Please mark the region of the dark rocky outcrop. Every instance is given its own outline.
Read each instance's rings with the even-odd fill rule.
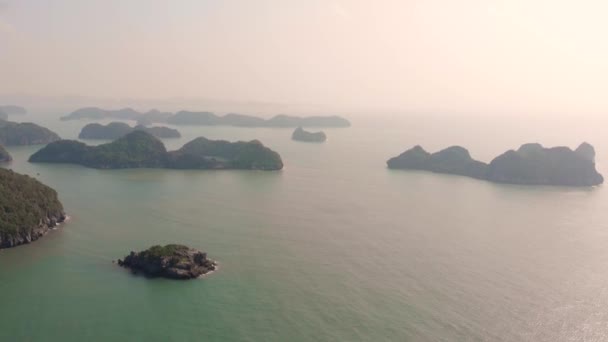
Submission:
[[[7,146],[22,145],[28,145],[45,144],[59,140],[61,139],[57,134],[48,129],[32,123],[18,123],[0,120],[0,144]]]
[[[155,123],[165,123],[177,125],[200,125],[211,126],[215,125],[245,127],[279,127],[294,128],[299,126],[314,127],[350,127],[350,121],[338,116],[320,116],[302,117],[283,115],[278,115],[268,120],[254,116],[231,113],[223,116],[219,116],[211,112],[180,111],[174,114],[167,112],[161,112],[157,110],[152,110],[145,113],[138,112],[130,108],[126,108],[118,110],[107,110],[95,107],[88,107],[79,109],[61,118],[62,121],[82,119],[96,120],[111,119],[136,120],[138,125],[149,125]]]
[[[195,278],[213,271],[216,269],[216,262],[208,258],[206,253],[193,249],[183,245],[172,244],[163,246],[154,246],[146,250],[139,252],[130,252],[123,260],[119,259],[118,264],[123,267],[129,268],[135,273],[142,273],[146,276],[151,277],[159,277],[182,280]]]
[[[111,169],[124,168],[163,168],[186,169],[234,169],[277,170],[282,169],[283,165],[280,155],[266,147],[258,141],[244,142],[213,141],[200,137],[186,144],[177,151],[167,152],[162,142],[147,132],[136,130],[118,139],[113,142],[96,146],[89,146],[77,141],[64,140],[49,144],[30,157],[30,162],[63,163],[73,163],[95,168]]]
[[[596,171],[595,164],[595,151],[591,145],[584,143],[574,151],[567,147],[544,148],[539,144],[527,144],[522,146],[516,151],[508,151],[494,159],[488,166],[487,179],[494,182],[531,185],[591,186],[603,183],[603,176]]]
[[[292,135],[292,140],[306,142],[322,142],[326,141],[326,137],[325,133],[321,131],[319,132],[310,132],[306,131],[301,127],[297,127],[294,131]]]
[[[11,156],[5,148],[1,145],[0,146],[0,162],[8,162],[12,161],[12,157]]]
[[[28,176],[19,174],[7,169],[0,169],[0,248],[7,248],[29,243],[36,240],[65,220],[66,216],[62,205],[58,199],[56,191],[51,188]]]
[[[431,154],[425,151],[419,145],[391,159],[386,163],[390,169],[402,169],[423,170],[441,173],[454,174],[501,183],[528,185],[583,186],[591,186],[603,183],[603,176],[596,171],[595,164],[595,152],[593,146],[584,143],[574,151],[566,147],[545,148],[538,144],[524,144],[516,151],[511,150],[495,158],[489,165],[472,159],[466,149],[456,146]]]
[[[147,127],[140,125],[132,127],[125,123],[121,122],[113,122],[106,125],[102,125],[97,123],[92,123],[83,127],[79,135],[79,139],[99,139],[112,140],[117,139],[135,130],[140,130],[145,131],[158,138],[177,138],[182,137],[178,130],[166,127]]]

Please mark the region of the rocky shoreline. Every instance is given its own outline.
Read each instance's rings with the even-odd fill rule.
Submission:
[[[13,247],[35,241],[45,235],[59,224],[65,221],[67,217],[56,191],[30,176],[19,174],[10,170],[0,168],[0,249]]]
[[[28,230],[23,230],[14,234],[8,234],[0,231],[0,249],[15,247],[21,245],[30,243],[37,240],[58,227],[59,225],[67,220],[67,216],[62,213],[56,215],[52,215],[40,220],[39,225]]]
[[[118,259],[118,265],[122,267],[129,268],[135,274],[141,273],[148,277],[159,277],[184,280],[196,278],[205,274],[211,273],[217,269],[217,262],[207,258],[207,253],[182,245],[171,244],[163,246],[153,246],[146,250],[139,252],[132,251],[123,259]]]

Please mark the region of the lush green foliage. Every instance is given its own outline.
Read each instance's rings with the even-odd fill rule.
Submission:
[[[88,146],[80,142],[67,140],[59,141],[48,145],[31,156],[29,161],[36,162],[74,163],[97,168],[127,168],[150,167],[161,167],[164,163],[166,152],[164,145],[160,141],[149,134],[142,131],[134,131],[115,141],[110,143],[97,146]]]
[[[185,159],[195,159],[198,157],[208,161],[211,159],[215,162],[221,164],[223,168],[246,169],[275,170],[283,168],[283,163],[279,154],[266,147],[260,142],[256,140],[249,142],[237,142],[233,143],[221,140],[215,141],[200,137],[186,144],[179,150],[173,153],[174,157]]]
[[[166,150],[162,142],[149,134],[142,131],[134,131],[110,143],[92,147],[88,153],[86,153],[83,159],[83,164],[87,166],[102,168],[128,168],[151,167],[162,167],[165,159]]]
[[[283,165],[281,158],[277,153],[265,147],[258,141],[232,143],[225,141],[213,141],[203,138],[198,138],[186,144],[179,151],[167,152],[162,142],[148,133],[136,130],[111,143],[97,146],[87,146],[77,141],[61,141],[50,144],[30,157],[30,162],[41,162],[74,163],[97,168],[137,168],[141,167],[156,168],[197,169],[248,169],[271,170],[281,169]]]
[[[59,216],[63,214],[63,209],[62,205],[59,201],[55,190],[26,175],[22,175],[6,169],[0,169],[0,234],[9,234],[31,229],[39,225],[42,219],[52,216]]]
[[[164,246],[157,245],[153,246],[148,249],[144,251],[140,252],[140,256],[147,258],[158,258],[172,256],[177,254],[186,252],[190,249],[187,246],[175,244],[169,244]]]

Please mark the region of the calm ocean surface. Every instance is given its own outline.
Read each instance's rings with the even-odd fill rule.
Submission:
[[[608,139],[605,122],[576,119],[569,122],[550,120],[427,119],[412,117],[398,120],[389,116],[379,119],[352,119],[353,128],[325,130],[329,139],[324,145],[291,142],[291,129],[212,127],[178,127],[184,138],[164,141],[171,150],[198,136],[230,140],[258,139],[281,154],[286,166],[281,172],[145,170],[96,170],[77,166],[27,163],[27,158],[42,146],[8,148],[15,161],[8,167],[34,176],[56,189],[72,221],[31,245],[0,251],[0,341],[608,341],[608,190],[605,186],[591,189],[499,185],[457,176],[387,170],[384,161],[419,143],[431,152],[457,143],[468,148],[473,157],[484,161],[527,142],[575,147],[584,140],[596,146],[598,169],[608,176]],[[184,282],[137,277],[111,263],[131,251],[167,243],[183,243],[205,251],[220,263],[219,271],[201,279]],[[63,138],[75,138],[85,121],[59,122],[60,112],[12,118],[37,122],[58,132]]]

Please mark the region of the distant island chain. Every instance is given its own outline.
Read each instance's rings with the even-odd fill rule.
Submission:
[[[136,121],[140,125],[149,125],[155,123],[164,123],[176,125],[232,126],[243,127],[282,127],[293,128],[301,126],[324,127],[348,127],[351,125],[349,121],[339,116],[314,116],[304,117],[284,115],[277,115],[269,119],[266,119],[254,116],[231,113],[221,116],[215,114],[211,112],[180,111],[176,113],[164,112],[156,110],[151,110],[147,112],[139,112],[131,108],[127,108],[116,110],[107,110],[95,107],[85,107],[77,110],[65,116],[61,117],[62,121],[85,119],[90,120],[115,119]]]

